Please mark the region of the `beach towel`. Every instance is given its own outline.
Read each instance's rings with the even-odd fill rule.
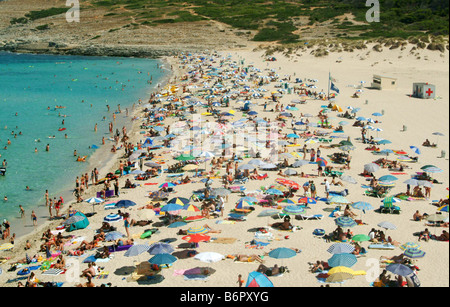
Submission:
[[[45,275],[50,275],[54,276],[62,274],[62,273],[66,271],[65,270],[52,268],[48,270],[43,272],[42,274]]]
[[[156,185],[159,183],[144,183],[144,185]]]
[[[219,220],[215,222],[217,223],[215,224],[235,224],[236,222],[237,221],[223,220]]]
[[[235,238],[217,238],[214,240],[210,239],[212,240],[209,242],[213,243],[230,244],[234,243],[237,239]]]
[[[191,281],[191,280],[195,280],[206,281],[208,278],[208,276],[202,275],[184,275],[184,280]]]
[[[103,271],[101,272],[97,275],[96,274],[95,279],[107,279],[109,275],[109,272]]]

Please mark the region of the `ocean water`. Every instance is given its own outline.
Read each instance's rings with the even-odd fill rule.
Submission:
[[[102,136],[107,140],[104,146],[111,147],[108,125],[120,106],[122,113],[117,113],[114,130],[121,129],[124,121],[130,122],[125,113],[128,106],[130,113],[133,104],[138,105],[140,98],[144,103],[158,83],[167,75],[167,71],[161,69],[159,60],[127,58],[38,55],[0,53],[0,161],[6,160],[7,164],[6,176],[0,176],[0,221],[7,218],[12,225],[12,232],[23,233],[31,223],[31,210],[38,212],[38,223],[42,221],[48,214],[44,201],[44,193],[47,188],[52,197],[59,197],[75,186],[75,177],[92,169],[87,169],[88,165],[96,162],[88,160],[96,150],[102,150]],[[86,163],[76,161],[74,150],[81,156],[88,156]],[[19,204],[25,209],[25,218],[20,218]],[[101,149],[92,149],[93,144]],[[65,106],[60,110],[54,106]],[[97,123],[97,133],[93,130]],[[60,127],[67,129],[59,132]],[[48,144],[50,151],[45,151]],[[110,106],[109,113],[106,105]],[[27,185],[31,190],[26,190]]]

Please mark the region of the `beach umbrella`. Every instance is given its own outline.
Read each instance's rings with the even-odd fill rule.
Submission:
[[[280,247],[273,250],[268,254],[271,258],[280,259],[292,258],[293,257],[297,254],[297,252],[289,248]]]
[[[442,222],[446,217],[444,215],[440,214],[433,214],[429,215],[426,219],[428,220],[426,221],[433,222]]]
[[[121,238],[125,237],[125,235],[117,231],[113,231],[105,234],[105,241],[115,241]]]
[[[439,212],[447,212],[448,214],[449,210],[449,205],[447,204],[448,205],[444,205],[442,206],[437,209]]]
[[[298,203],[305,204],[317,204],[317,203],[316,199],[308,197],[301,197],[303,198],[299,198]]]
[[[383,203],[386,204],[398,203],[402,201],[398,198],[391,196],[389,197],[387,197],[382,200]]]
[[[132,246],[125,252],[124,256],[129,257],[133,257],[141,254],[149,250],[150,246],[149,245],[141,244],[137,244]]]
[[[291,133],[293,134],[288,134],[287,137],[290,138],[299,139],[300,138],[299,135],[295,134]]]
[[[309,161],[305,160],[298,160],[294,162],[292,166],[295,167],[301,167],[305,165],[309,164]]]
[[[415,242],[407,242],[398,247],[405,251],[405,250],[412,249],[420,249],[420,245]]]
[[[2,251],[11,250],[14,246],[13,244],[9,243],[2,243],[4,244],[0,245],[0,251]]]
[[[352,151],[356,149],[356,147],[348,145],[343,145],[345,146],[340,146],[339,149],[343,151],[348,151],[346,152]]]
[[[187,230],[187,234],[189,235],[196,234],[204,234],[208,232],[208,231],[205,227],[201,226],[196,226],[198,227],[191,227]]]
[[[378,113],[380,112],[376,112],[371,114],[374,116],[381,116],[384,114]]]
[[[214,252],[203,252],[194,256],[194,259],[199,260],[203,262],[210,263],[221,261],[221,260],[225,259],[225,256],[221,254]]]
[[[386,270],[394,274],[402,276],[407,276],[413,273],[413,270],[407,266],[402,264],[400,264],[394,263],[396,264],[391,264],[386,267]]]
[[[189,212],[199,212],[201,211],[198,207],[191,204],[187,204],[182,208],[185,210]]]
[[[155,168],[156,167],[160,168],[163,166],[159,164],[151,161],[149,162],[144,163],[144,165],[151,168]]]
[[[254,165],[250,164],[246,164],[239,166],[238,169],[241,170],[252,170],[256,168]]]
[[[169,213],[178,211],[183,209],[184,207],[181,205],[174,203],[169,203],[162,207],[161,207],[160,211],[163,212],[167,212]]]
[[[183,206],[188,205],[190,201],[189,199],[180,197],[176,197],[178,198],[173,198],[166,203],[169,204],[177,204]]]
[[[383,140],[378,141],[377,143],[381,145],[391,144],[392,142],[388,140],[383,139]]]
[[[436,168],[436,166],[432,165],[426,165],[420,168],[423,170],[426,170],[428,168]]]
[[[213,197],[222,196],[226,196],[232,193],[231,192],[231,191],[227,189],[223,188],[214,188],[216,189],[212,189],[211,194]]]
[[[81,221],[87,218],[84,216],[79,215],[75,215],[71,217],[70,217],[62,223],[65,225],[68,225],[76,223]]]
[[[245,287],[273,287],[273,283],[270,281],[266,275],[260,272],[252,271],[254,272],[250,272],[248,278],[247,277],[247,282]]]
[[[422,250],[415,248],[408,248],[410,249],[406,249],[403,254],[405,256],[412,259],[419,258],[423,258],[425,255],[427,253]]]
[[[169,225],[168,228],[175,228],[182,227],[188,224],[185,222],[177,221],[179,222],[175,222]]]
[[[331,204],[337,204],[344,205],[352,203],[344,197],[342,196],[333,196],[327,201]]]
[[[174,263],[177,259],[176,257],[171,255],[167,253],[163,253],[153,256],[149,261],[149,263],[157,265],[165,265]]]
[[[261,165],[260,168],[263,169],[273,169],[277,168],[277,165],[269,163],[263,165]]]
[[[304,209],[302,206],[294,205],[291,205],[287,206],[282,209],[282,213],[284,214],[291,215],[298,215],[304,213],[305,210]]]
[[[198,165],[192,164],[188,164],[182,168],[185,171],[191,171],[196,170],[200,167]]]
[[[292,169],[288,169],[284,171],[284,174],[288,176],[294,175],[298,174],[296,173],[298,172]]]
[[[280,203],[284,203],[292,205],[295,205],[295,202],[291,200],[286,198],[287,199],[282,199],[277,202]]]
[[[175,160],[182,161],[188,161],[195,160],[195,157],[191,155],[187,155],[183,154],[175,158]]]
[[[344,228],[351,227],[349,228],[356,226],[357,224],[353,219],[347,216],[341,216],[335,219],[336,226],[337,225]]]
[[[343,181],[353,184],[357,184],[357,181],[352,177],[348,175],[343,175],[339,178]]]
[[[249,161],[248,164],[259,166],[261,166],[265,164],[267,164],[261,160],[257,159],[253,159]]]
[[[381,222],[377,224],[378,226],[388,230],[394,230],[398,228],[393,224],[389,222],[385,221],[384,221],[382,222]]]
[[[257,217],[267,217],[272,216],[279,213],[279,211],[275,209],[267,209],[263,211],[258,214]]]
[[[335,273],[326,278],[326,282],[329,283],[341,283],[345,281],[345,280],[352,279],[353,277],[353,275],[349,273],[343,272],[338,272],[340,273]]]
[[[364,212],[367,211],[372,210],[374,209],[372,205],[369,203],[361,201],[357,202],[356,202],[351,205],[353,208],[361,210]]]
[[[368,120],[364,117],[360,116],[361,117],[357,117],[356,120],[359,121],[364,121]]]
[[[284,193],[277,189],[273,189],[273,188],[268,190],[264,193],[271,195],[284,195]]]
[[[443,172],[443,170],[437,167],[429,167],[423,170],[426,172],[431,173],[439,173]]]
[[[334,267],[344,266],[345,267],[349,267],[349,268],[353,266],[357,263],[357,259],[356,256],[350,253],[344,253],[340,254],[334,254],[328,261],[329,266]]]
[[[382,150],[381,150],[377,153],[381,153],[387,155],[392,154],[395,152],[390,149],[384,149]]]
[[[153,243],[148,249],[147,252],[152,255],[162,254],[164,253],[169,254],[173,252],[174,250],[174,249],[170,244],[161,242],[155,242],[157,243]]]
[[[176,187],[176,185],[174,183],[170,182],[166,182],[162,184],[158,187],[161,188],[169,188]]]
[[[331,245],[327,250],[329,253],[334,254],[352,253],[354,251],[354,247],[352,245],[345,243],[335,243]]]
[[[444,136],[444,134],[440,132],[435,132],[431,134],[438,136],[437,137],[436,145],[438,143],[439,137],[440,136]]]
[[[359,242],[370,241],[371,239],[368,235],[362,234],[356,234],[358,235],[354,235],[351,240],[355,242]]]
[[[182,239],[190,243],[193,243],[206,242],[210,240],[210,236],[205,235],[200,233],[195,233],[191,235],[189,235],[182,237]]]
[[[398,178],[392,175],[386,175],[381,177],[380,176],[379,181],[385,181],[390,182],[398,180]]]
[[[137,205],[136,204],[136,203],[130,200],[122,200],[118,201],[115,205],[116,208],[127,208],[133,206]]]
[[[104,199],[95,197],[92,197],[85,200],[85,202],[92,204],[96,204],[101,203],[105,201]]]
[[[103,221],[106,222],[110,222],[108,223],[115,222],[122,220],[122,217],[120,215],[116,214],[110,214],[106,216]]]
[[[370,173],[372,173],[378,171],[380,168],[380,166],[374,163],[371,163],[364,165],[364,170],[365,170]]]
[[[418,147],[414,146],[410,146],[410,149],[412,149],[414,153],[419,154],[421,154],[420,149]]]

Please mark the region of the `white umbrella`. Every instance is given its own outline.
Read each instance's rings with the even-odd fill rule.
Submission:
[[[200,253],[195,256],[194,259],[201,260],[199,261],[210,263],[217,262],[221,260],[225,259],[225,256],[221,254],[214,252],[202,252],[204,253]]]

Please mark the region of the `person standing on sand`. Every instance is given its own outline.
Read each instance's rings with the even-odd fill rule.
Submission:
[[[238,276],[238,281],[237,282],[239,285],[239,287],[242,287],[244,282],[243,278],[242,280],[242,276],[240,273]]]
[[[34,211],[32,211],[31,216],[31,218],[33,222],[33,226],[37,226],[37,217]]]

